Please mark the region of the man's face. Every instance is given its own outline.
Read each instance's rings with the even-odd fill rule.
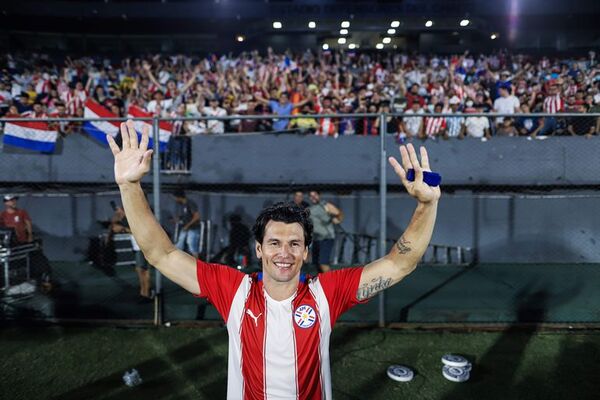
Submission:
[[[308,249],[305,244],[303,227],[298,223],[287,223],[276,221],[269,221],[265,228],[265,232],[262,244],[256,242],[256,256],[261,259],[263,271],[270,279],[276,282],[288,282],[298,277],[303,263],[307,259],[308,253]]]
[[[16,209],[17,207],[17,200],[15,199],[11,199],[13,200],[4,201],[5,208],[8,209]]]
[[[301,204],[304,199],[304,196],[303,192],[297,191],[296,193],[295,191],[293,202],[298,205]]]
[[[287,104],[289,100],[287,94],[282,94],[279,99],[281,105],[282,104]]]
[[[309,194],[309,197],[312,203],[314,204],[318,204],[320,201],[320,197],[319,193],[315,191],[311,191]]]

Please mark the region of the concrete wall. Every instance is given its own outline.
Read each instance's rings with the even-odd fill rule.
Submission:
[[[344,184],[377,185],[379,174],[380,146],[378,137],[366,137],[352,136],[335,139],[312,136],[274,135],[245,136],[225,135],[220,137],[202,136],[193,138],[193,157],[191,175],[183,179],[164,176],[163,181],[167,183],[179,181],[202,184]],[[475,140],[426,142],[434,169],[442,173],[444,185],[565,185],[578,184],[597,185],[600,171],[600,141],[576,137],[557,137],[542,141],[519,138],[498,138],[485,142]],[[111,152],[85,136],[76,135],[61,142],[55,155],[34,154],[7,147],[0,152],[0,183],[51,182],[61,183],[70,182],[113,183]],[[387,138],[386,145],[389,155],[397,155],[397,147],[392,138]],[[388,166],[388,183],[393,184],[399,183]]]

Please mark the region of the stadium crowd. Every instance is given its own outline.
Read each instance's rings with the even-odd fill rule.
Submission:
[[[92,99],[117,116],[124,116],[130,104],[162,117],[201,117],[259,115],[275,114],[280,116],[306,114],[311,116],[288,119],[258,119],[204,120],[173,124],[173,135],[218,134],[240,132],[301,132],[328,136],[349,135],[378,135],[380,119],[373,117],[318,118],[318,114],[335,114],[404,112],[410,116],[387,116],[387,133],[403,138],[467,137],[565,135],[591,136],[600,133],[600,119],[586,116],[572,118],[537,117],[529,113],[600,113],[600,72],[594,51],[581,58],[539,58],[502,52],[486,55],[465,54],[449,56],[393,53],[367,53],[327,51],[275,54],[270,47],[264,55],[256,51],[232,55],[199,57],[155,55],[115,60],[87,57],[54,61],[44,55],[4,56],[0,73],[0,115],[4,117],[28,116],[37,118],[83,116],[86,99]],[[68,135],[81,127],[73,123],[61,123],[59,129],[61,135]],[[510,118],[473,116],[469,113],[515,114]],[[454,113],[467,115],[450,117],[427,117],[431,113]]]

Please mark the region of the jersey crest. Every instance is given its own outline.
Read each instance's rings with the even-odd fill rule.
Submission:
[[[297,325],[301,328],[309,328],[313,326],[316,321],[316,312],[311,306],[307,305],[301,305],[294,311],[294,319]]]

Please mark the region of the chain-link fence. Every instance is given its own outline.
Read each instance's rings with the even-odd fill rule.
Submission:
[[[143,186],[155,214],[176,246],[205,260],[227,265],[248,273],[260,271],[251,230],[255,218],[264,207],[279,201],[293,201],[316,212],[319,203],[338,216],[329,223],[327,234],[313,243],[304,271],[312,275],[353,265],[363,265],[385,254],[407,226],[415,206],[386,161],[388,156],[398,156],[397,144],[410,143],[427,145],[433,169],[443,174],[442,193],[434,235],[421,265],[413,274],[381,296],[344,314],[344,321],[391,323],[508,323],[517,321],[587,323],[598,322],[594,286],[600,255],[596,235],[596,152],[599,115],[543,114],[492,116],[483,113],[418,115],[409,114],[263,115],[164,119],[136,119],[136,124],[149,124],[160,151]],[[80,123],[81,133],[45,138],[45,144],[32,144],[33,130],[52,131],[52,119],[30,124],[30,120],[6,119],[0,168],[4,209],[0,231],[0,262],[2,266],[2,318],[71,319],[153,322],[193,320],[220,321],[215,308],[178,287],[149,266],[131,235],[112,175],[112,155],[101,140],[104,134],[118,135],[117,120],[97,118]],[[61,126],[81,120],[57,120]]]

